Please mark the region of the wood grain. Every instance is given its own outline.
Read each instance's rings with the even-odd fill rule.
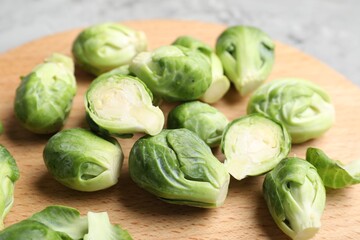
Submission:
[[[21,128],[13,115],[13,103],[16,87],[20,84],[19,76],[25,75],[45,58],[54,52],[64,53],[70,56],[71,44],[80,30],[77,29],[43,38],[29,43],[12,50],[0,56],[0,117],[4,124],[5,132],[0,138],[0,143],[6,146],[16,159],[21,173],[20,180],[16,183],[15,203],[5,222],[7,226],[27,217],[49,205],[62,204],[77,208],[85,215],[88,211],[107,211],[112,221],[128,229],[135,239],[288,239],[278,228],[268,212],[261,190],[263,177],[253,177],[238,181],[232,178],[227,200],[222,207],[215,209],[201,209],[164,203],[135,185],[129,177],[126,158],[118,184],[110,189],[92,193],[83,193],[68,189],[55,181],[48,173],[43,163],[42,156],[43,147],[50,136],[35,135]],[[276,48],[276,64],[268,81],[282,77],[302,77],[313,81],[322,86],[331,95],[336,111],[336,123],[325,135],[318,139],[294,146],[291,154],[304,158],[306,147],[312,146],[321,148],[331,156],[344,162],[360,158],[360,89],[336,72],[315,59],[291,47],[277,43]],[[360,239],[360,204],[360,185],[340,190],[328,190],[327,195],[327,205],[322,220],[322,227],[315,239]],[[171,43],[177,36],[185,34],[191,35],[214,45],[216,38],[226,26],[214,24],[188,21],[162,20],[125,22],[124,24],[137,29],[145,31],[148,37],[150,49]],[[65,128],[80,127],[87,127],[84,117],[83,94],[94,77],[78,69],[76,73],[78,88],[73,107]],[[227,115],[230,120],[245,114],[248,97],[240,98],[233,89],[223,99],[214,105]],[[118,139],[127,157],[133,143],[139,135],[132,139]],[[172,105],[162,105],[162,108],[166,114]],[[219,158],[224,158],[217,149],[216,153]]]

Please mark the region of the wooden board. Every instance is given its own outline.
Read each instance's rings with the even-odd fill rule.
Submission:
[[[71,190],[59,184],[48,173],[43,163],[42,152],[45,144],[50,136],[35,135],[21,128],[13,114],[13,103],[16,87],[20,84],[19,76],[28,74],[35,65],[54,52],[58,52],[70,55],[72,42],[80,30],[78,29],[42,38],[12,50],[0,56],[0,118],[3,122],[5,131],[0,138],[0,143],[6,146],[16,159],[21,173],[20,180],[16,183],[15,203],[5,222],[8,225],[17,222],[50,205],[61,204],[77,208],[85,215],[88,211],[108,211],[112,222],[119,224],[129,231],[135,239],[288,239],[277,227],[268,212],[261,190],[263,177],[253,177],[238,181],[231,179],[228,197],[222,207],[215,209],[202,209],[168,204],[163,202],[136,186],[128,176],[127,157],[135,139],[120,139],[126,158],[118,184],[110,189],[92,193],[84,193]],[[345,162],[360,158],[360,89],[337,73],[317,60],[281,43],[276,44],[276,63],[269,80],[282,77],[302,77],[313,81],[322,86],[331,95],[336,111],[336,123],[323,137],[294,147],[290,155],[304,157],[306,148],[312,146],[321,148],[331,156]],[[322,220],[322,227],[315,239],[360,239],[360,230],[358,226],[360,222],[360,185],[340,190],[328,190],[327,195],[327,204]],[[179,35],[191,35],[214,45],[216,38],[225,27],[221,25],[188,21],[151,20],[145,21],[124,22],[128,26],[145,31],[148,37],[150,49],[171,43]],[[94,77],[80,70],[76,70],[78,89],[71,114],[64,128],[87,127],[84,117],[83,94]],[[224,99],[214,105],[232,119],[244,115],[248,98],[240,98],[232,88]],[[167,112],[171,106],[163,104],[162,109]],[[224,158],[217,150],[217,157]]]

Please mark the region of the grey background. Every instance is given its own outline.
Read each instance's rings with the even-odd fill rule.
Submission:
[[[0,53],[26,42],[50,34],[78,27],[83,27],[100,22],[158,18],[185,19],[222,23],[230,25],[241,24],[254,25],[264,30],[275,39],[291,45],[321,60],[360,86],[360,12],[360,0],[354,0],[261,0],[184,0],[180,1],[162,0],[61,0],[57,1],[45,0],[0,0]]]

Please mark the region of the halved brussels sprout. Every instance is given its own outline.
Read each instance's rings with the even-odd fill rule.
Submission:
[[[15,183],[19,178],[19,170],[15,160],[10,153],[4,146],[0,145],[0,183],[1,181],[0,190],[0,230],[4,229],[4,220],[6,216],[12,207],[14,200],[14,193]]]
[[[194,133],[186,129],[177,129],[173,130],[164,130],[159,134],[155,136],[146,136],[136,141],[130,153],[129,160],[129,171],[132,179],[141,187],[160,198],[161,200],[175,204],[181,204],[199,207],[217,207],[223,204],[227,194],[229,182],[229,175],[223,165],[212,153],[209,147]]]
[[[68,187],[76,190],[89,192],[104,189],[115,185],[118,181],[124,157],[122,150],[118,142],[113,138],[104,139],[85,129],[76,128],[61,131],[50,138],[44,149],[43,155],[45,163],[49,171],[57,181]]]
[[[176,107],[169,112],[167,122],[167,127],[171,129],[180,128],[185,128],[196,133],[205,143],[211,147],[219,146],[222,136],[223,132],[226,126],[229,122],[225,115],[215,108],[205,103],[194,101],[181,104]]]
[[[326,198],[325,189],[321,179],[316,170],[316,168],[306,161],[295,157],[284,159],[270,172],[266,176],[263,185],[263,193],[269,210],[278,227],[286,234],[293,239],[299,240],[312,238],[318,231],[321,225],[320,221],[325,207],[325,202]]]
[[[281,160],[287,156],[291,148],[291,140],[287,131],[283,125],[259,114],[252,114],[234,120],[228,124],[223,133],[221,144],[221,148],[226,158],[224,164],[229,173],[239,181],[247,176],[254,176],[262,174],[269,171],[275,167]]]
[[[147,46],[147,40],[145,34],[140,31],[136,31],[123,25],[114,23],[104,23],[88,27],[78,35],[73,44],[72,50],[76,63],[85,70],[93,74],[98,75],[118,67],[129,64],[132,59],[138,53],[146,50]]]
[[[211,84],[204,94],[200,99],[201,100],[208,103],[214,103],[221,99],[226,93],[230,87],[230,82],[228,78],[224,76],[224,72],[223,67],[220,60],[211,47],[204,43],[199,40],[189,36],[179,36],[172,45],[177,45],[189,48],[195,50],[197,50],[203,54],[207,57],[211,65],[212,80]]]
[[[216,44],[216,52],[220,59],[224,68],[226,76],[233,82],[237,90],[240,94],[242,96],[246,95],[260,86],[267,78],[271,72],[274,61],[274,53],[275,45],[273,41],[266,33],[255,27],[243,26],[234,26],[226,29],[218,38]]]
[[[59,54],[54,54],[49,58],[45,59],[44,63],[39,65],[33,69],[31,73],[24,77],[23,77],[20,85],[16,91],[15,103],[14,107],[16,116],[25,128],[35,133],[44,134],[53,133],[59,131],[62,127],[71,109],[73,98],[76,92],[76,83],[74,75],[74,68],[72,59],[66,56]]]
[[[143,132],[152,135],[158,134],[162,130],[164,123],[164,116],[160,108],[152,105],[152,94],[148,89],[144,83],[137,78],[118,74],[113,75],[105,73],[93,81],[86,93],[85,98],[85,105],[88,121],[90,126],[94,131],[105,134],[112,134],[121,137],[132,137],[133,133]]]
[[[324,90],[315,84],[306,80],[294,78],[288,78],[273,81],[261,86],[251,97],[248,103],[247,110],[248,113],[258,113],[276,120],[284,124],[290,134],[292,139],[292,143],[301,143],[311,139],[319,137],[331,127],[335,120],[335,112],[329,96]]]
[[[325,186],[331,188],[337,189],[347,187],[351,185],[360,183],[360,160],[356,160],[346,165],[339,161],[330,159],[322,150],[315,148],[308,148],[306,154],[306,160],[312,164],[317,170]]]
[[[143,52],[138,54],[132,61],[130,65],[130,71],[140,78],[145,83],[155,96],[162,98],[167,101],[186,101],[198,99],[202,96],[211,84],[211,67],[207,58],[202,54],[194,50],[180,46],[163,46],[151,52]]]

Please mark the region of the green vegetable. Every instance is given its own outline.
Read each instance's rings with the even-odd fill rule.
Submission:
[[[245,26],[234,26],[226,29],[218,38],[216,44],[216,52],[224,66],[225,74],[234,84],[237,90],[240,94],[242,96],[246,95],[260,86],[267,78],[271,72],[274,61],[274,53],[275,45],[272,39],[265,33],[258,28]]]
[[[354,161],[346,165],[339,161],[330,159],[322,150],[315,148],[308,148],[306,154],[306,160],[312,164],[317,169],[318,173],[326,187],[337,189],[347,187],[351,185],[360,183],[360,160]]]
[[[272,120],[259,114],[253,114],[241,117],[234,120],[228,124],[224,131],[221,142],[221,148],[226,158],[224,164],[229,173],[239,181],[247,176],[254,176],[262,174],[269,171],[275,167],[281,160],[287,156],[291,148],[291,140],[289,135],[284,126],[280,123]]]
[[[104,139],[87,130],[79,129],[70,129],[61,131],[50,138],[44,149],[43,155],[45,163],[49,171],[57,181],[70,188],[81,191],[95,191],[107,188],[116,184],[118,180],[124,156],[121,148],[118,142],[113,138]]]
[[[160,198],[160,199],[169,203],[178,204],[183,204],[198,207],[217,207],[223,204],[227,194],[229,182],[229,175],[223,165],[215,157],[208,146],[194,133],[186,129],[176,129],[174,130],[164,130],[159,134],[155,136],[146,136],[136,141],[130,153],[129,160],[129,170],[131,178],[141,187]]]
[[[301,143],[320,136],[330,128],[334,122],[335,116],[335,112],[329,96],[323,89],[311,82],[301,79],[289,78],[273,81],[268,83],[259,88],[250,98],[247,109],[247,113],[259,113],[282,122],[287,129],[291,136],[293,143]]]
[[[206,44],[196,39],[189,36],[179,36],[172,45],[177,45],[189,48],[195,50],[197,50],[206,56],[211,65],[212,80],[211,84],[204,94],[200,99],[205,102],[210,103],[214,103],[221,99],[226,93],[230,87],[230,82],[228,78],[224,76],[224,72],[222,64],[218,56],[214,52],[212,48]]]
[[[145,83],[155,96],[162,98],[167,101],[186,101],[198,99],[202,96],[211,84],[211,67],[207,58],[202,54],[194,50],[180,46],[163,46],[151,52],[143,52],[138,54],[132,61],[130,65],[130,70]]]
[[[152,135],[158,134],[162,130],[164,123],[164,116],[160,108],[152,105],[152,94],[148,89],[144,83],[137,78],[118,74],[106,74],[100,76],[94,81],[91,84],[85,95],[85,104],[88,122],[90,126],[94,131],[106,134],[113,134],[120,137],[131,137],[133,133],[142,132]]]
[[[5,227],[3,222],[6,216],[10,210],[13,204],[14,200],[14,191],[15,183],[19,178],[19,170],[15,160],[10,153],[4,146],[0,145],[0,183],[1,181],[0,190],[0,231]]]
[[[228,123],[228,120],[225,115],[215,108],[205,103],[197,101],[192,101],[194,102],[189,102],[179,105],[170,111],[168,115],[167,127],[171,129],[178,128],[185,128],[196,133],[205,143],[211,147],[219,146],[221,140],[222,134],[225,128]]]
[[[266,176],[263,185],[263,193],[269,210],[273,218],[278,226],[282,231],[293,239],[299,240],[312,238],[319,231],[321,217],[324,210],[326,197],[324,186],[321,179],[316,170],[316,168],[306,161],[295,157],[284,159],[270,172]]]
[[[116,68],[129,64],[132,59],[140,52],[145,51],[147,47],[147,40],[145,34],[140,31],[136,31],[126,26],[114,23],[104,23],[89,27],[84,30],[78,35],[73,44],[72,50],[76,63],[85,70],[93,74],[98,75]]]
[[[74,75],[74,67],[71,58],[60,54],[53,54],[50,58],[46,59],[44,63],[39,65],[33,69],[31,73],[24,77],[23,77],[20,85],[16,91],[15,103],[14,107],[16,116],[25,128],[35,133],[44,134],[53,133],[59,131],[62,127],[69,114],[72,105],[72,101],[76,91],[76,83]]]

